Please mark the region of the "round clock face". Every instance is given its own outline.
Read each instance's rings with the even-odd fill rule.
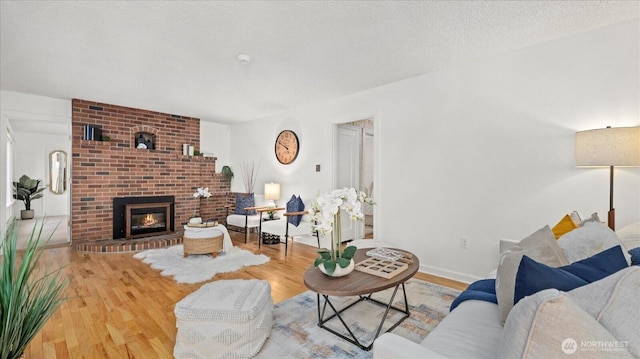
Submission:
[[[292,131],[288,130],[284,130],[277,136],[275,144],[275,153],[276,157],[280,163],[285,164],[289,164],[293,162],[296,158],[298,154],[299,150],[299,141],[297,135]]]

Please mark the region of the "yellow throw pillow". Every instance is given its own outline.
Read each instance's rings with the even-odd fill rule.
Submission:
[[[561,220],[561,221],[556,224],[552,229],[552,231],[557,239],[561,237],[563,235],[577,228],[578,228],[578,226],[571,218],[567,213]]]

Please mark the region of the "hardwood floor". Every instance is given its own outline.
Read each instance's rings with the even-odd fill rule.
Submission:
[[[38,232],[42,226],[42,234],[51,235],[47,243],[48,247],[61,246],[69,245],[69,235],[68,216],[47,216],[45,220],[41,217],[29,220],[18,220],[18,235],[19,240],[17,244],[18,249],[25,249],[31,232],[35,228]]]
[[[25,352],[25,359],[58,358],[172,358],[176,332],[173,310],[176,303],[203,284],[178,284],[169,277],[164,277],[141,261],[133,258],[133,253],[113,254],[83,253],[75,251],[68,247],[46,249],[39,266],[55,269],[63,265],[63,272],[69,279],[68,294],[69,298],[38,334]],[[284,245],[263,245],[260,252],[273,259],[264,265],[245,268],[233,273],[217,275],[214,279],[264,279],[271,283],[274,302],[280,302],[307,290],[303,283],[303,273],[316,257],[316,249],[305,245],[289,245],[289,255],[284,257]],[[466,284],[419,273],[416,278],[463,290]],[[234,244],[256,252],[258,248],[255,235],[251,236],[246,246],[242,234],[231,232]]]

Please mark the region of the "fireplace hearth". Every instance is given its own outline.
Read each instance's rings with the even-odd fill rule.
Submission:
[[[168,234],[174,232],[174,196],[155,196],[151,197],[122,197],[113,199],[113,239],[128,239],[159,235]]]

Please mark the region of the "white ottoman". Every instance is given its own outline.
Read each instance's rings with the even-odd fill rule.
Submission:
[[[270,333],[273,323],[271,288],[268,282],[260,280],[220,280],[206,284],[177,303],[174,310],[178,330],[174,350],[174,357],[178,359],[185,358],[250,358],[259,352]]]

